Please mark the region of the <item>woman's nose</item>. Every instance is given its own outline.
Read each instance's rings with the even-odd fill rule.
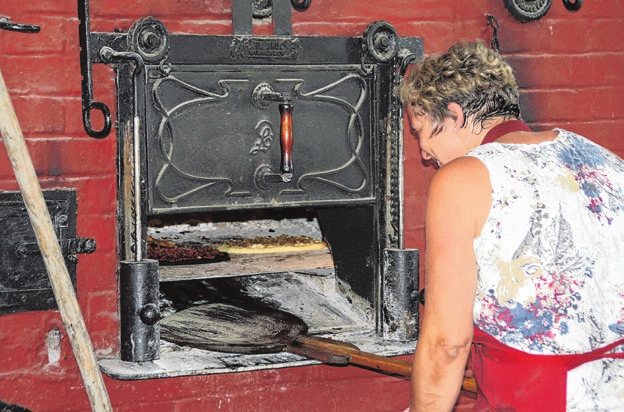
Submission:
[[[422,150],[421,151],[421,157],[425,160],[430,160],[432,159],[431,155],[426,152]]]

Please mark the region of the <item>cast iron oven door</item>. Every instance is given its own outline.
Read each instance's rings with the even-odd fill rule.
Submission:
[[[167,75],[162,77],[159,68],[148,69],[147,95],[153,97],[153,104],[147,107],[147,138],[149,213],[260,208],[279,206],[311,206],[371,203],[375,201],[372,156],[372,96],[379,86],[374,81],[378,74],[374,66],[346,65],[303,65],[288,67],[243,65],[237,62],[232,65],[222,66],[172,64]],[[262,98],[264,90],[283,95],[292,108],[293,135],[290,156],[290,170],[283,170],[284,156],[280,139],[282,116],[279,109],[280,103]]]

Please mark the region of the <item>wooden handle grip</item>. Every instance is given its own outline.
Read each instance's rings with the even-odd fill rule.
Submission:
[[[349,363],[356,365],[365,367],[382,372],[393,374],[405,377],[411,377],[412,369],[412,363],[405,361],[361,351],[355,346],[349,343],[329,339],[307,336],[309,337],[300,337],[293,342],[299,345],[304,345],[309,348],[315,348],[315,353],[325,353],[325,359],[329,358],[329,353],[336,357],[341,354],[349,356]],[[462,388],[466,392],[477,393],[477,388],[476,383],[473,378],[464,378]],[[323,361],[324,360],[313,356],[313,358]]]
[[[286,173],[293,173],[293,162],[292,158],[293,140],[292,115],[293,107],[290,103],[283,103],[278,105],[281,116],[280,142],[281,144],[281,172]]]

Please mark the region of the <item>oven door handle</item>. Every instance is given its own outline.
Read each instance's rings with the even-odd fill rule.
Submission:
[[[279,109],[281,117],[280,139],[281,149],[281,162],[280,171],[285,174],[291,174],[294,172],[292,155],[293,145],[293,138],[292,119],[293,105],[289,102],[279,103]]]
[[[286,92],[277,92],[267,83],[264,82],[257,85],[252,94],[252,102],[260,109],[267,109],[271,104],[271,102],[279,102],[280,122],[280,141],[281,151],[280,174],[276,174],[265,168],[262,168],[260,183],[261,187],[265,188],[264,183],[287,183],[291,181],[294,171],[292,154],[293,152],[293,132],[292,119],[293,107],[291,94]]]

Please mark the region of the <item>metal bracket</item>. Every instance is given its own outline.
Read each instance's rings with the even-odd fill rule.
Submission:
[[[273,17],[274,25],[274,33],[277,35],[292,35],[291,16],[291,7],[298,12],[306,11],[310,6],[312,0],[232,0],[232,10],[234,34],[239,35],[252,35],[252,19],[260,19],[269,17]]]
[[[40,27],[35,25],[24,24],[11,22],[9,17],[0,16],[0,29],[11,31],[21,32],[26,33],[37,33],[40,31]]]

